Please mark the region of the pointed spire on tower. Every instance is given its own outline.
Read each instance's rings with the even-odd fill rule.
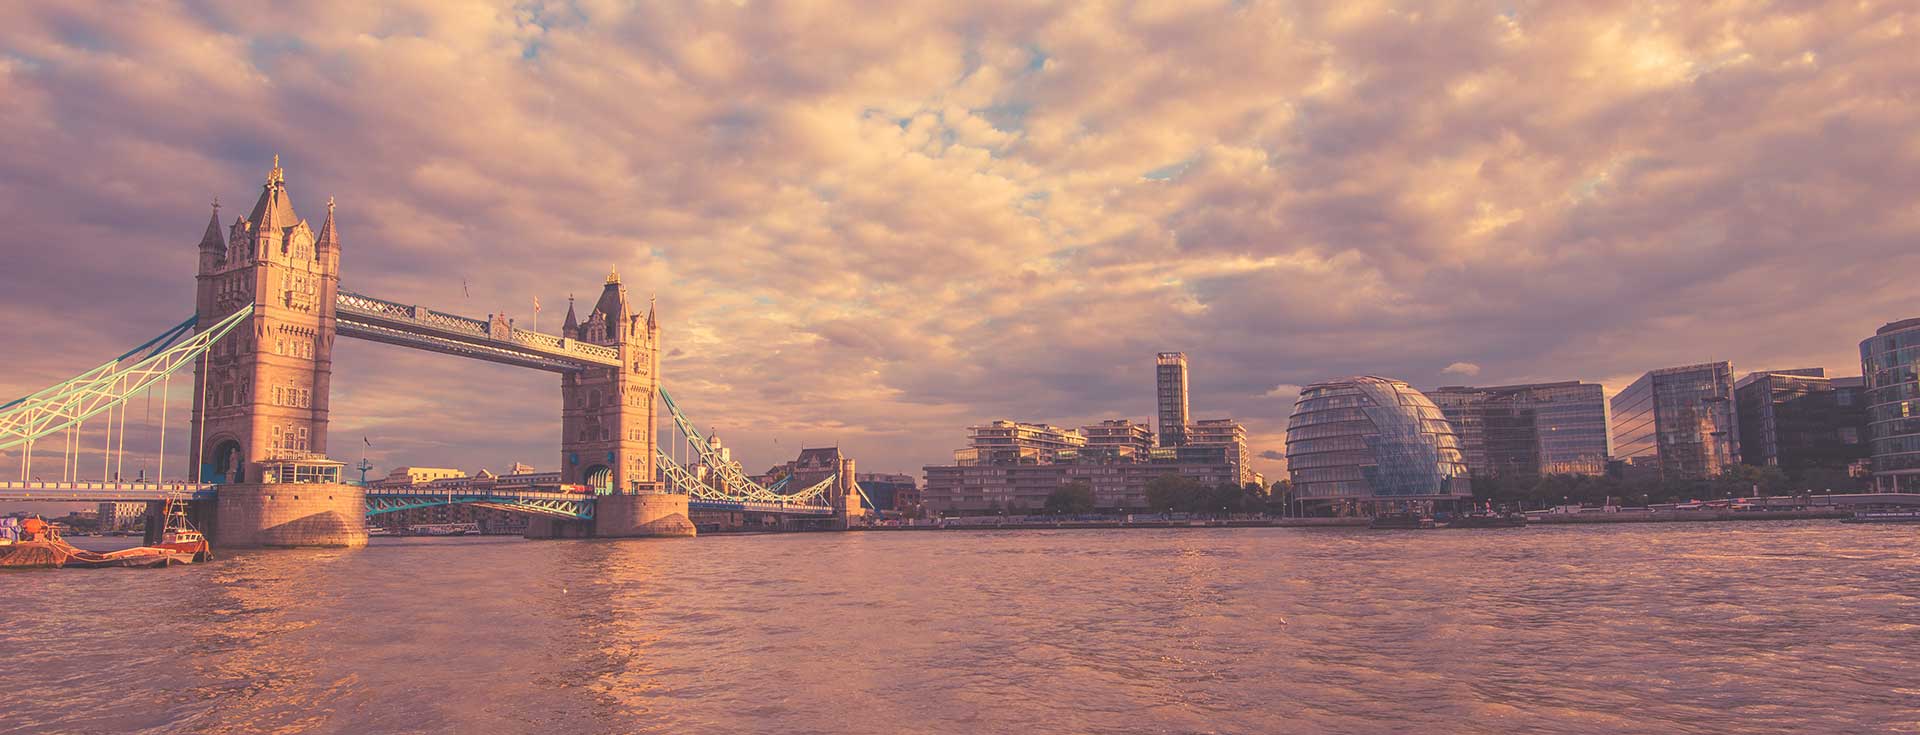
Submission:
[[[321,252],[337,250],[339,243],[334,217],[335,201],[330,195],[327,202],[327,214],[322,226],[316,238],[315,244],[316,250]]]
[[[658,324],[656,317],[656,299],[655,294],[650,293],[649,298],[649,306],[646,318],[646,324],[649,330],[657,329]]]
[[[253,224],[256,236],[278,236],[282,234],[281,230],[294,226],[299,220],[285,191],[284,172],[279,163],[279,158],[276,154],[259,199],[246,219]]]
[[[611,267],[605,282],[607,285],[620,284],[620,279],[617,270],[617,266]]]
[[[610,272],[601,294],[592,311],[602,314],[610,330],[620,330],[625,328],[633,314],[626,297],[626,291],[620,283],[616,269]]]
[[[578,330],[578,322],[574,308],[574,296],[570,293],[568,297],[568,309],[563,323],[562,332],[563,336],[574,337]]]
[[[212,213],[199,247],[203,250],[225,251],[225,239],[220,231],[219,218],[219,203],[216,196],[212,203]]]

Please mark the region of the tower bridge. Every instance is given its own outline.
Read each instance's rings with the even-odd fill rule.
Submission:
[[[332,198],[317,230],[295,213],[277,156],[251,212],[222,224],[217,201],[198,245],[195,315],[133,351],[72,379],[0,407],[0,449],[23,449],[21,481],[0,483],[0,500],[187,500],[218,545],[233,546],[363,545],[367,515],[438,504],[471,504],[534,514],[530,537],[693,535],[695,513],[847,523],[864,512],[850,459],[831,477],[805,489],[765,488],[717,456],[660,384],[661,327],[651,298],[643,313],[631,303],[617,273],[612,271],[583,319],[570,304],[559,335],[523,329],[501,314],[479,319],[340,289],[342,242]],[[326,460],[334,338],[342,336],[557,373],[561,382],[560,487],[585,487],[585,492],[540,488],[496,488],[457,492],[369,489],[340,482],[340,463]],[[82,481],[76,468],[82,424],[104,412],[108,434],[105,464],[110,470],[124,455],[126,403],[135,396],[163,391],[161,470],[164,475],[165,387],[177,372],[194,385],[185,481],[131,483]],[[32,472],[35,443],[64,433],[62,481],[40,482]],[[656,438],[664,408],[676,434],[712,473],[704,476],[678,464]],[[118,415],[120,449],[111,446]]]

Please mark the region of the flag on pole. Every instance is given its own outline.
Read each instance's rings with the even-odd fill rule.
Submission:
[[[537,296],[533,296],[533,308],[537,315],[540,312],[541,308],[540,302]]]
[[[367,447],[371,447],[370,439],[363,435],[363,441]]]

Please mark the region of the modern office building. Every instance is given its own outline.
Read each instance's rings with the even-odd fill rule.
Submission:
[[[1888,323],[1860,345],[1868,413],[1868,429],[1875,489],[1880,492],[1920,492],[1920,317]]]
[[[1435,403],[1405,382],[1376,376],[1358,376],[1312,384],[1301,391],[1290,420],[1287,435],[1287,460],[1295,497],[1313,507],[1368,514],[1400,508],[1431,507],[1437,502],[1463,500],[1472,495],[1467,466],[1451,424]]]
[[[1602,385],[1568,380],[1562,382],[1485,387],[1445,386],[1424,393],[1444,412],[1459,437],[1462,453],[1472,477],[1533,481],[1546,474],[1604,475],[1610,454],[1607,404]]]
[[[1188,377],[1188,364],[1184,352],[1163,352],[1157,354],[1157,389],[1159,446],[1166,447],[1178,446],[1184,443],[1189,422]]]
[[[1734,384],[1743,464],[1779,467],[1793,477],[1816,467],[1842,471],[1871,453],[1867,437],[1867,415],[1861,378],[1827,378],[1822,367],[1749,373]]]
[[[1731,363],[1724,361],[1659,369],[1648,372],[1611,399],[1613,446],[1623,476],[1674,482],[1710,479],[1740,460],[1740,438]]]

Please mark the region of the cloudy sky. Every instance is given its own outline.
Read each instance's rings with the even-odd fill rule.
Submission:
[[[196,246],[216,195],[229,218],[251,204],[276,152],[300,213],[317,222],[337,197],[345,288],[476,316],[502,311],[553,330],[570,292],[589,300],[616,265],[636,300],[657,292],[669,347],[663,371],[679,402],[759,470],[808,445],[840,443],[869,471],[916,471],[965,443],[964,426],[1002,417],[1070,425],[1110,417],[1152,418],[1153,352],[1182,349],[1191,357],[1195,415],[1244,420],[1259,452],[1278,453],[1298,385],[1364,371],[1431,386],[1584,378],[1617,390],[1647,368],[1731,358],[1737,371],[1818,365],[1857,375],[1857,342],[1883,322],[1920,315],[1911,298],[1920,263],[1920,10],[1904,2],[1138,2],[1035,6],[984,1],[905,11],[888,2],[391,4],[390,10],[212,1],[170,5],[0,2],[0,397],[22,395],[97,364],[190,315]],[[554,376],[344,339],[337,348],[332,431],[335,457],[376,463],[500,468],[516,459],[551,469],[557,460],[559,396]]]

